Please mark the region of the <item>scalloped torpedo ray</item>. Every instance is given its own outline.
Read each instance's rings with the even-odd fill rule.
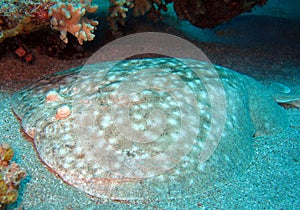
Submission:
[[[277,105],[268,90],[264,90],[262,85],[256,80],[223,67],[189,59],[159,58],[151,59],[128,60],[117,62],[103,62],[68,70],[45,78],[25,89],[16,92],[12,98],[12,110],[20,118],[23,130],[33,139],[35,147],[42,161],[63,179],[67,183],[90,195],[107,200],[123,200],[144,202],[186,197],[210,188],[220,182],[227,182],[236,178],[246,170],[253,155],[253,147],[252,143],[254,135],[264,135],[283,131],[287,125],[287,117],[285,111]],[[216,93],[220,92],[224,91],[224,101],[216,101]],[[223,112],[214,108],[215,104],[219,104]],[[209,154],[207,158],[202,159],[204,154]],[[214,70],[218,73],[215,75],[210,73]],[[221,86],[216,85],[219,79]]]

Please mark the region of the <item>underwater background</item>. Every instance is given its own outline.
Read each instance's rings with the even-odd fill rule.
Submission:
[[[300,88],[300,0],[283,1],[279,0],[257,1],[182,1],[156,1],[146,0],[124,1],[84,0],[78,1],[0,0],[0,144],[9,144],[0,149],[1,160],[0,209],[300,209]],[[279,112],[274,112],[272,118],[280,124],[285,124],[286,130],[272,134],[251,136],[253,148],[249,164],[238,176],[214,183],[205,190],[180,192],[181,198],[174,198],[166,193],[162,200],[142,202],[103,199],[91,196],[71,185],[66,184],[55,171],[46,167],[34,146],[33,140],[29,138],[25,127],[21,128],[20,120],[16,116],[29,115],[27,111],[21,112],[27,108],[27,102],[39,100],[38,93],[30,95],[30,89],[24,89],[25,94],[29,94],[24,101],[16,103],[14,99],[21,90],[31,84],[38,84],[44,89],[44,84],[40,85],[40,78],[83,65],[103,46],[128,35],[142,32],[161,32],[176,36],[189,41],[206,55],[210,62],[230,69],[253,78],[263,85],[247,90],[239,93],[241,97],[249,97],[250,102],[257,99],[257,106],[268,107],[268,101],[261,98],[263,91],[271,91],[279,108],[289,117],[287,122]],[[132,56],[139,59],[157,57],[162,55],[145,54]],[[72,17],[77,15],[78,19],[68,22],[66,10],[73,11]],[[51,87],[61,84],[57,80],[46,78]],[[267,112],[262,111],[253,115],[263,117],[268,116]],[[112,58],[119,53],[115,51],[108,51]],[[227,10],[220,2],[233,6]],[[59,18],[72,26],[66,28]],[[73,9],[67,6],[63,9],[66,4],[75,4]],[[77,21],[81,22],[81,28],[76,28]],[[245,152],[249,149],[243,147],[238,149]],[[76,10],[81,6],[85,10]],[[193,183],[198,186],[204,183]],[[208,9],[215,8],[213,12]],[[13,149],[13,159],[11,155]]]

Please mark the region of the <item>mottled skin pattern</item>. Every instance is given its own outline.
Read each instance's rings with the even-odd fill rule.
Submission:
[[[119,200],[135,202],[144,202],[190,196],[196,192],[200,192],[220,182],[228,182],[238,177],[247,167],[253,156],[252,139],[254,135],[263,135],[282,131],[285,127],[287,118],[283,109],[276,104],[267,90],[263,90],[263,86],[255,80],[220,66],[212,65],[203,62],[187,59],[158,58],[99,63],[69,70],[46,78],[14,94],[12,107],[17,116],[22,120],[21,124],[26,133],[33,138],[36,149],[43,162],[69,184],[91,195],[107,200]],[[224,90],[224,101],[218,101],[225,110],[213,110],[214,94]],[[208,160],[201,162],[201,154],[209,150],[209,141],[216,143],[214,150]],[[59,119],[55,117],[62,106],[70,113],[66,117]],[[54,94],[52,102],[47,95]],[[207,92],[209,88],[213,91],[213,96]],[[215,136],[218,130],[222,131],[220,136]],[[218,74],[211,74],[214,70]],[[216,85],[219,80],[221,86]],[[226,120],[222,126],[222,119]],[[218,137],[219,141],[214,142]]]

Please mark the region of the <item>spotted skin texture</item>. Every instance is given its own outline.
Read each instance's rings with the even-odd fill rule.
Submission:
[[[189,59],[159,58],[145,59],[98,63],[69,70],[47,77],[27,88],[16,92],[13,96],[12,108],[21,121],[21,126],[34,141],[34,145],[42,161],[63,179],[67,183],[93,196],[99,197],[104,202],[110,200],[120,200],[141,203],[186,197],[208,189],[221,182],[229,182],[237,178],[245,171],[253,157],[253,135],[266,135],[284,130],[287,118],[283,109],[276,104],[267,90],[263,90],[262,85],[253,79],[223,67]],[[69,106],[71,114],[61,119],[55,118],[58,107]],[[225,91],[223,101],[217,101],[221,108],[214,111],[214,102],[221,91]],[[58,100],[46,101],[48,91],[55,91]],[[204,161],[201,155],[213,147],[208,159]]]

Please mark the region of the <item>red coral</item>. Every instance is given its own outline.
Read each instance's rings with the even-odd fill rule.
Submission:
[[[43,4],[33,5],[30,6],[30,12],[29,12],[32,18],[37,21],[42,23],[46,22],[49,23],[50,17],[48,15],[48,11],[50,7],[54,5],[54,3],[52,2],[47,2]]]

